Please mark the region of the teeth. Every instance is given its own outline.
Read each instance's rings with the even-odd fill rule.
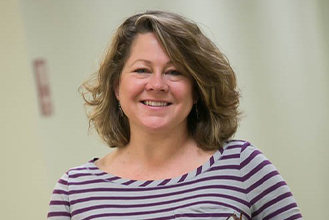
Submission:
[[[149,101],[145,101],[144,104],[150,106],[157,107],[161,107],[169,105],[167,102],[161,102]]]

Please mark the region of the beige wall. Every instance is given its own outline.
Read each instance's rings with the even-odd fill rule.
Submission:
[[[5,156],[1,162],[5,169],[1,189],[1,207],[5,209],[5,219],[43,219],[46,214],[48,201],[52,188],[60,176],[70,167],[82,164],[92,157],[100,157],[109,150],[93,135],[88,135],[87,122],[82,104],[82,100],[77,90],[80,84],[96,67],[110,36],[123,19],[133,13],[149,9],[164,9],[180,13],[198,22],[205,31],[217,44],[228,57],[237,73],[242,94],[241,107],[245,114],[236,138],[249,140],[262,150],[278,168],[290,186],[306,219],[325,219],[326,198],[328,198],[329,163],[325,159],[329,152],[326,145],[329,141],[329,115],[329,67],[327,61],[329,57],[327,15],[329,6],[326,0],[314,0],[282,0],[271,1],[253,0],[249,1],[211,0],[202,1],[178,0],[125,0],[121,1],[107,0],[90,1],[84,0],[74,1],[14,0],[1,3],[1,41],[1,97],[5,102],[1,109],[1,119],[2,127],[0,147]],[[31,62],[40,56],[47,61],[53,103],[55,108],[54,116],[47,118],[41,117],[38,110],[34,80],[31,68]]]
[[[23,29],[22,18],[17,1],[0,1],[0,13],[1,17],[0,22],[1,31],[0,36],[0,58],[1,88],[0,92],[1,102],[1,110],[0,121],[1,125],[0,140],[0,147],[1,157],[0,164],[2,168],[0,184],[0,197],[1,219],[15,220],[20,219],[44,219],[47,207],[49,196],[49,185],[54,183],[48,183],[46,176],[47,168],[45,164],[44,152],[45,148],[41,146],[37,123],[38,113],[32,74],[26,47],[26,37]]]

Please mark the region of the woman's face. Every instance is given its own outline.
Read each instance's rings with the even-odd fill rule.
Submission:
[[[138,34],[131,47],[130,56],[127,60],[123,68],[120,78],[119,84],[115,91],[117,98],[120,102],[122,109],[129,120],[131,133],[132,135],[135,131],[160,132],[175,132],[179,129],[185,129],[187,133],[187,117],[190,112],[193,105],[193,89],[192,80],[186,74],[182,74],[172,63],[163,47],[156,37],[153,33],[147,33],[143,34]]]

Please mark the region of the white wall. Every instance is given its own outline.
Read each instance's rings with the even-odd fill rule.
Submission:
[[[125,0],[121,1],[107,0],[90,1],[86,0],[58,1],[42,0],[19,0],[19,9],[15,1],[8,3],[1,3],[1,13],[6,19],[0,19],[5,26],[7,35],[1,37],[1,60],[5,63],[0,65],[2,80],[1,97],[6,101],[2,111],[1,122],[6,125],[1,133],[1,151],[5,150],[5,178],[15,180],[15,184],[5,180],[5,194],[10,200],[1,200],[7,210],[34,209],[22,218],[20,212],[13,212],[4,219],[42,219],[46,215],[49,196],[54,185],[60,176],[70,167],[82,164],[92,157],[100,157],[109,150],[100,142],[96,135],[88,135],[87,124],[81,98],[77,90],[80,84],[97,66],[97,62],[116,27],[128,16],[134,13],[148,9],[164,9],[180,13],[198,22],[205,31],[217,44],[228,57],[237,73],[242,95],[241,108],[245,115],[236,138],[249,140],[261,149],[279,169],[291,188],[306,219],[325,219],[326,198],[328,197],[328,163],[325,157],[329,153],[325,143],[329,143],[328,108],[329,77],[328,54],[328,2],[319,0],[315,1],[282,0],[270,1],[253,0],[249,1],[209,0],[204,1],[178,0]],[[31,70],[31,62],[38,57],[45,58],[47,62],[55,111],[53,116],[49,118],[40,117],[37,107],[36,92]],[[27,207],[16,202],[23,196],[29,197],[33,194]],[[13,186],[19,189],[13,192]],[[38,210],[31,204],[37,204]],[[35,190],[27,192],[30,188]]]

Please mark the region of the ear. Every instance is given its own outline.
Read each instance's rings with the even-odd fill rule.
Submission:
[[[116,82],[114,85],[114,93],[118,101],[119,101],[119,82]]]
[[[114,92],[117,99],[119,102],[119,87],[117,84],[114,89]]]

